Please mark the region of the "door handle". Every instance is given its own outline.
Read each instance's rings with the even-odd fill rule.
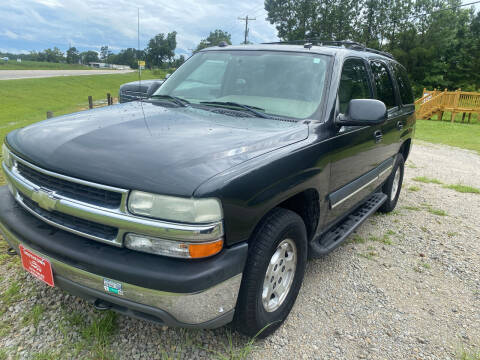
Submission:
[[[398,121],[396,125],[398,129],[398,130],[402,130],[404,125],[403,125],[402,121]]]
[[[375,141],[377,143],[382,141],[383,139],[383,135],[381,131],[382,130],[376,130],[373,135],[374,135]]]

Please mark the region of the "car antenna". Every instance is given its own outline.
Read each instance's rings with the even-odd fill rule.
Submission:
[[[139,87],[138,91],[140,92],[141,82],[141,67],[140,62],[138,58],[138,56],[140,53],[140,25],[139,8],[137,8],[137,61],[138,71],[139,83]]]
[[[138,90],[140,93],[141,85],[141,66],[139,61],[138,60],[138,55],[140,52],[140,23],[139,10],[139,6],[137,9],[137,61],[138,71],[139,81]],[[145,114],[143,106],[143,100],[144,99],[140,98],[140,107],[141,107],[145,125],[150,135],[152,137],[152,133],[145,116]]]

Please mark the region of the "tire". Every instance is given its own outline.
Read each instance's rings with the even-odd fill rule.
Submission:
[[[403,182],[404,170],[404,162],[403,155],[399,153],[397,155],[393,170],[389,177],[385,183],[382,188],[382,192],[387,195],[387,199],[384,203],[379,209],[379,212],[386,213],[393,211],[396,206],[401,190]]]
[[[307,238],[305,225],[301,217],[294,212],[281,208],[276,208],[262,220],[250,241],[249,253],[240,289],[235,313],[234,324],[237,330],[250,337],[255,336],[263,338],[274,332],[284,321],[292,309],[302,284],[307,260]],[[268,294],[273,289],[284,296],[278,296],[273,293],[269,296],[262,297],[263,293]],[[265,281],[267,270],[271,271],[270,282]],[[293,257],[296,256],[295,267],[292,271]],[[271,257],[275,254],[276,261]]]

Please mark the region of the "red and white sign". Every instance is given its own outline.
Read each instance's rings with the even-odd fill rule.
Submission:
[[[23,268],[30,273],[40,280],[53,287],[54,285],[53,274],[51,265],[49,261],[39,256],[21,245],[19,245],[20,252],[22,264]]]

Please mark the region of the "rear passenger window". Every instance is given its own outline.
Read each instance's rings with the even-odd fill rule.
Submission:
[[[345,113],[347,109],[349,101],[353,99],[362,99],[371,98],[371,92],[369,84],[367,69],[363,60],[357,59],[348,59],[344,62],[338,94],[340,106],[340,112]]]
[[[412,104],[414,101],[414,99],[409,79],[406,71],[404,67],[399,64],[395,63],[393,65],[395,73],[395,77],[398,85],[401,99],[403,104]]]
[[[383,63],[377,62],[372,62],[371,67],[374,79],[377,95],[377,99],[385,103],[387,109],[397,106],[395,98],[393,83],[390,76],[387,67]]]

